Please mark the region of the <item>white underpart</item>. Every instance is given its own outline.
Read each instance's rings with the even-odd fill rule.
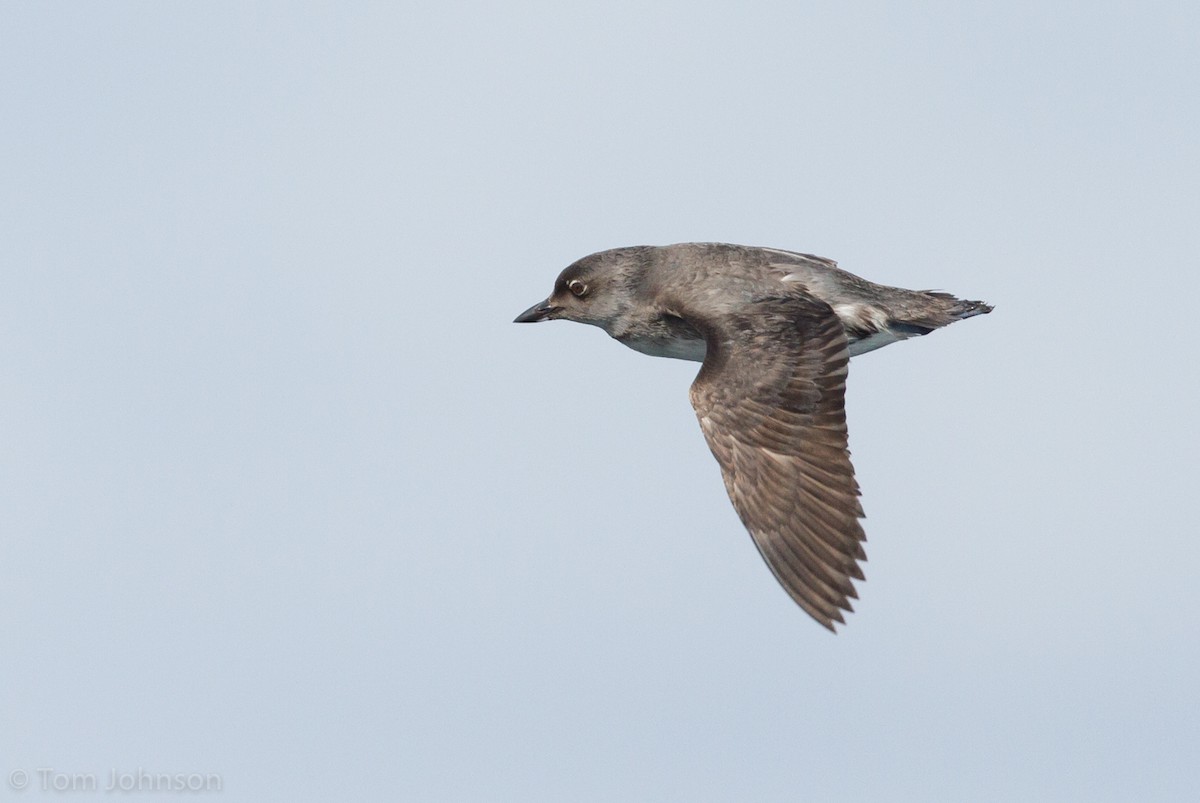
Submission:
[[[891,331],[888,325],[888,315],[877,307],[860,303],[842,303],[833,306],[833,310],[846,327],[856,329],[874,329],[874,333],[849,343],[849,352],[852,357],[880,348],[901,339]]]
[[[884,330],[863,338],[849,343],[848,347],[849,355],[852,357],[877,349],[902,339],[889,330]]]
[[[639,352],[653,356],[680,359],[699,362],[703,362],[706,354],[706,345],[703,340],[677,339],[668,341],[663,339],[626,337],[620,340],[623,344]]]

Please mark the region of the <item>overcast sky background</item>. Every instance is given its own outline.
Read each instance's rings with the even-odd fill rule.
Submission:
[[[111,770],[219,774],[222,800],[1128,801],[1189,799],[1200,784],[1200,547],[1194,510],[1200,450],[1195,308],[1200,292],[1200,14],[1193,3],[676,3],[352,4],[24,2],[0,10],[0,771],[0,798],[47,799],[37,769],[94,776],[102,792]],[[586,326],[510,324],[574,258],[609,246],[720,240],[814,252],[879,283],[945,290],[996,304],[995,313],[852,361],[848,397],[851,444],[868,514],[868,577],[847,627],[832,637],[794,606],[772,578],[734,514],[687,400],[696,365],[640,356]],[[20,796],[9,787],[14,770],[31,776]]]

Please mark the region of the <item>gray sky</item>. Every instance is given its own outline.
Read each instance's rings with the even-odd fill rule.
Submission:
[[[1127,801],[1185,799],[1200,785],[1200,550],[1192,507],[1200,449],[1194,313],[1200,252],[1200,14],[1188,3],[606,4],[7,3],[0,15],[0,438],[0,771],[0,799],[15,798],[12,772],[27,773],[23,800],[55,799],[51,770],[95,779],[99,799],[112,771],[220,775],[223,800]],[[586,326],[510,324],[574,258],[611,246],[711,239],[816,252],[871,280],[989,300],[996,313],[853,360],[849,388],[851,446],[864,493],[869,561],[857,611],[836,638],[811,622],[776,585],[733,512],[686,398],[695,365],[640,356]]]

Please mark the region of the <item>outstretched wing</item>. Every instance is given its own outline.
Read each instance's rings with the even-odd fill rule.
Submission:
[[[719,463],[730,498],[770,569],[796,603],[830,631],[834,622],[844,622],[841,610],[852,611],[849,599],[858,597],[850,580],[864,578],[856,561],[865,560],[859,493],[847,447],[844,398],[849,356],[844,329],[832,309],[824,302],[798,292],[755,297],[729,311],[694,322],[705,335],[708,354],[691,390],[691,399],[708,444]]]

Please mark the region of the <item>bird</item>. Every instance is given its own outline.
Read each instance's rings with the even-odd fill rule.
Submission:
[[[550,296],[517,316],[516,323],[566,320],[597,326],[624,345],[648,355],[701,362],[689,395],[707,444],[718,462],[729,498],[771,572],[793,601],[817,622],[835,634],[858,595],[853,582],[864,580],[864,514],[850,456],[844,403],[849,359],[993,310],[991,305],[936,291],[915,291],[873,283],[837,267],[836,261],[805,253],[724,243],[680,243],[663,246],[630,246],[601,251],[577,260],[559,273]]]

